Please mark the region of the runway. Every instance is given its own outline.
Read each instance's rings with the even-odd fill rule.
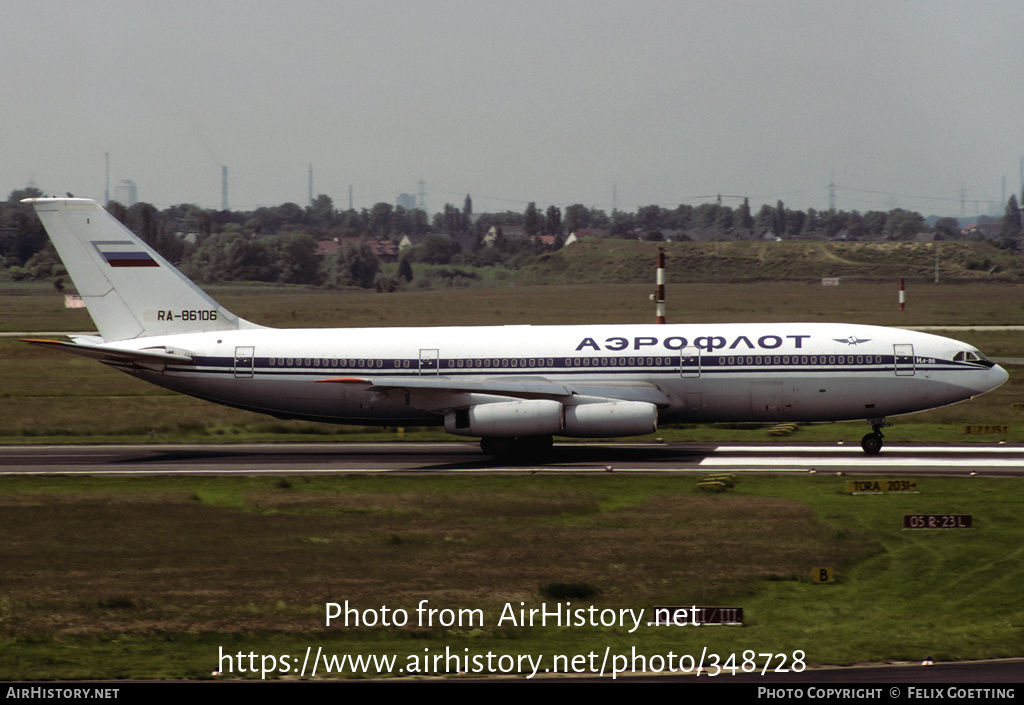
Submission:
[[[761,472],[782,473],[841,472],[853,473],[1015,476],[1024,474],[1024,446],[985,444],[961,445],[887,445],[879,455],[869,456],[853,445],[807,444],[775,444],[721,445],[694,443],[558,443],[541,463],[536,458],[519,461],[497,460],[482,454],[475,443],[447,442],[429,443],[405,442],[397,443],[50,446],[0,446],[0,475],[50,474],[133,475],[186,474],[240,475],[342,473],[593,473],[602,472],[661,473]]]

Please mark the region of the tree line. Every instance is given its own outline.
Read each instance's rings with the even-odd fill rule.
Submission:
[[[747,198],[735,208],[716,202],[667,208],[656,205],[643,206],[632,212],[614,210],[610,213],[580,204],[542,209],[531,201],[523,211],[474,214],[469,194],[460,208],[449,203],[431,219],[421,210],[379,203],[368,209],[337,210],[329,196],[321,194],[305,207],[292,203],[246,211],[222,211],[184,204],[159,210],[148,202],[127,206],[112,201],[106,205],[109,212],[188,276],[202,283],[256,281],[339,287],[354,286],[392,289],[414,279],[412,265],[418,262],[459,267],[502,266],[515,269],[552,247],[530,238],[549,234],[559,248],[568,234],[594,230],[602,236],[659,240],[671,236],[684,240],[689,230],[764,230],[780,238],[841,235],[849,240],[909,240],[924,231],[935,232],[940,239],[962,238],[956,218],[939,218],[929,226],[922,214],[898,208],[887,211],[788,210],[781,201],[752,212]],[[19,201],[45,195],[36,188],[16,190],[0,206],[0,255],[4,275],[10,279],[53,279],[60,288],[64,270],[32,208]],[[402,254],[396,278],[382,277],[380,261],[368,243],[381,240],[398,240],[409,234],[420,243]],[[1024,235],[1018,201],[1014,194],[1007,203],[997,244],[1016,248]],[[330,256],[318,255],[318,240],[346,241],[346,245]],[[449,281],[472,279],[472,271],[451,270]],[[485,247],[483,237],[494,228],[499,235]],[[513,237],[513,230],[529,237]]]

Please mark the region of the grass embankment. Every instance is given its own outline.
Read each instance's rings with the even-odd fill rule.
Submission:
[[[822,242],[800,241],[766,242],[703,242],[656,243],[608,239],[580,243],[534,259],[517,274],[517,281],[523,284],[586,284],[606,282],[645,282],[651,280],[651,271],[659,246],[666,250],[668,279],[670,283],[807,281],[827,277],[840,277],[847,281],[885,281],[901,277],[924,282],[934,280],[936,253],[934,243],[892,242]],[[1024,257],[1009,250],[1002,250],[987,242],[940,242],[938,248],[940,281],[981,282],[1018,282],[1024,275]]]
[[[916,495],[846,496],[844,477],[745,477],[725,495],[701,494],[694,478],[524,475],[511,477],[111,478],[1,478],[0,501],[7,528],[0,549],[0,632],[5,643],[3,678],[204,678],[218,667],[219,646],[227,653],[302,654],[308,645],[333,654],[394,654],[400,659],[438,653],[544,655],[546,668],[555,654],[613,653],[674,654],[805,651],[807,664],[1020,656],[1024,615],[1017,587],[1023,578],[1024,489],[1014,479],[924,478]],[[526,627],[499,620],[507,603],[516,610],[567,601],[578,607],[650,609],[657,605],[743,606],[745,627],[706,628]],[[361,610],[406,609],[412,618],[406,628],[324,628],[325,603],[347,601]],[[974,528],[968,531],[903,531],[902,514],[929,512],[973,514]],[[418,626],[415,609],[423,599],[434,609],[480,609],[483,621],[445,627]],[[542,592],[556,582],[596,591],[593,597],[552,597]],[[809,578],[819,566],[835,570],[832,585],[814,585]]]

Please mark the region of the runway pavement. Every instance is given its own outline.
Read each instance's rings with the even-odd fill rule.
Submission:
[[[879,455],[869,456],[854,445],[805,444],[718,445],[694,443],[633,443],[557,444],[542,461],[537,459],[499,460],[483,455],[475,443],[401,443],[186,445],[26,446],[0,446],[0,474],[214,474],[218,475],[344,473],[364,472],[443,473],[547,472],[556,473],[628,472],[649,473],[766,472],[779,473],[844,472],[852,473],[978,475],[1024,475],[1024,446],[987,444],[947,445],[887,445]]]

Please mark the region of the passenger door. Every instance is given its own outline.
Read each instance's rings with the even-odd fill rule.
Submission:
[[[913,344],[894,344],[894,370],[896,376],[915,376],[915,364]]]

